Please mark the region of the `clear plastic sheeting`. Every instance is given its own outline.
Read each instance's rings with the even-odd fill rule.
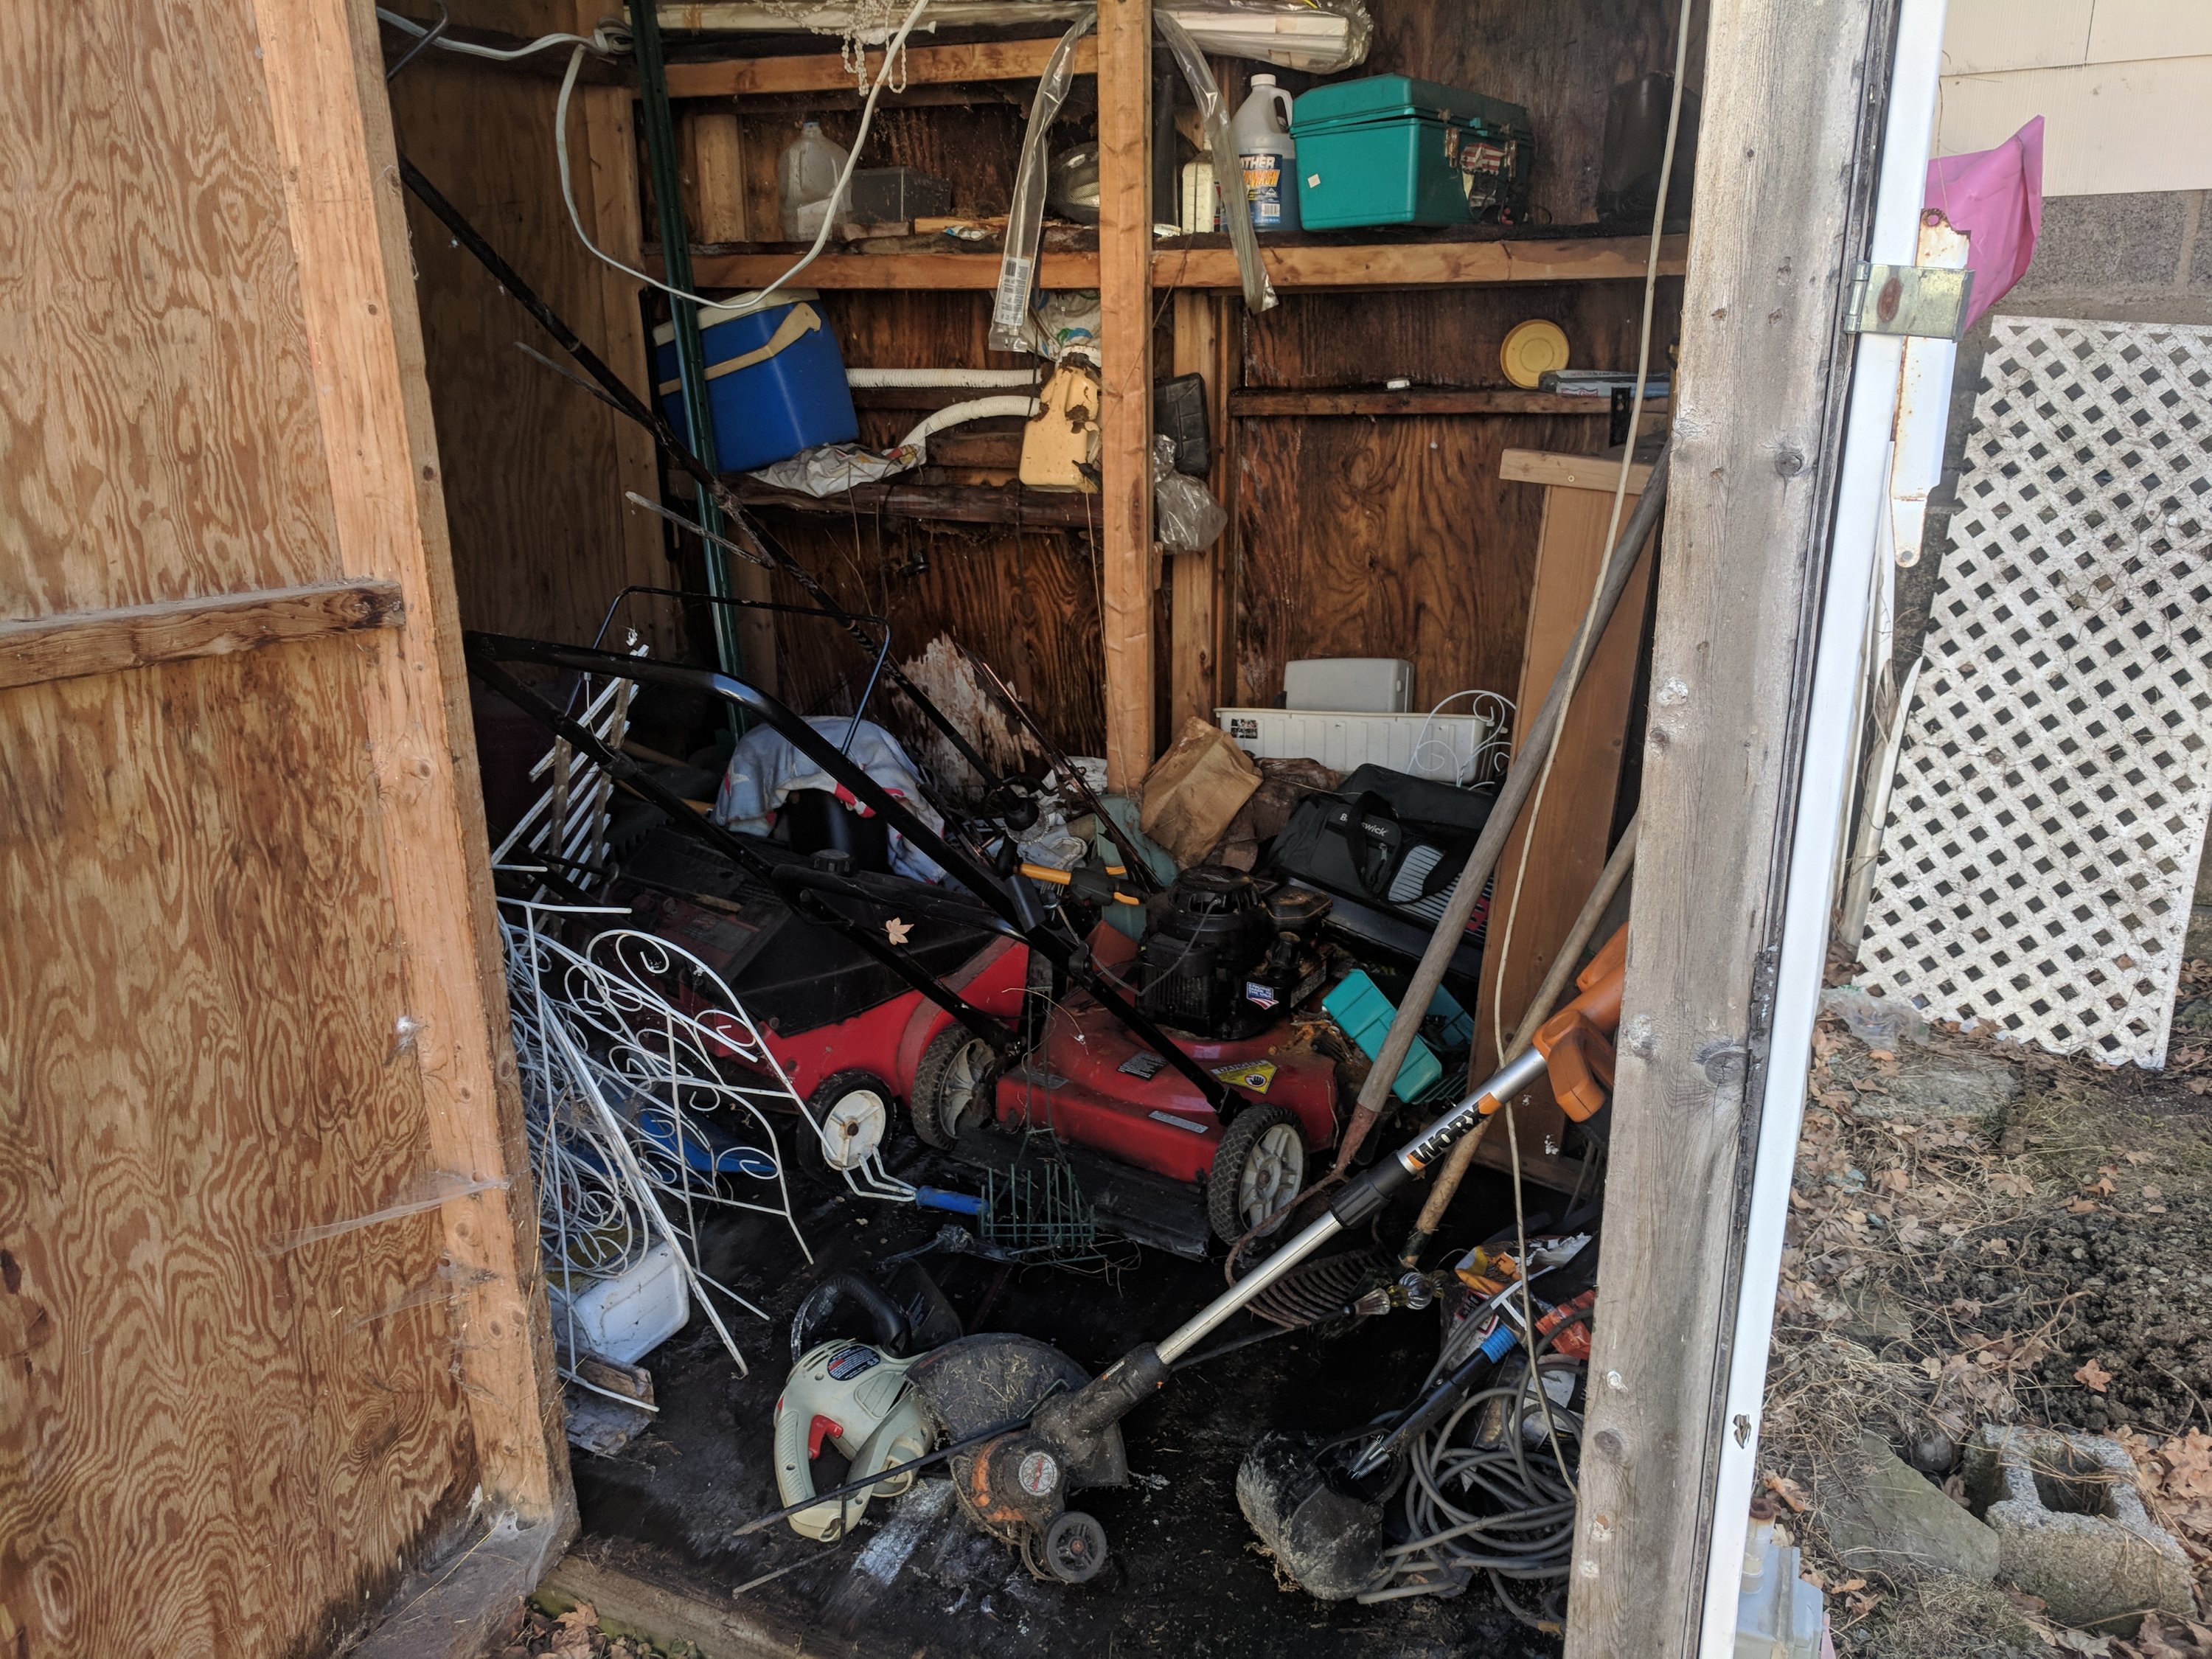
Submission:
[[[1195,553],[1218,540],[1227,525],[1228,514],[1201,484],[1175,470],[1175,441],[1165,434],[1154,437],[1153,478],[1156,537],[1169,554]]]
[[[1043,221],[1049,163],[1049,135],[1073,81],[1076,46],[1096,25],[1095,9],[1087,9],[1062,38],[1048,64],[1035,98],[1018,168],[994,305],[989,343],[993,349],[1012,352],[1036,349],[1030,309]],[[1173,54],[1193,94],[1207,139],[1216,179],[1241,179],[1241,168],[1229,127],[1229,112],[1200,45],[1174,13],[1164,9],[1154,12],[1154,29]],[[1249,213],[1230,210],[1225,216],[1247,307],[1255,315],[1273,308],[1277,300],[1264,269]]]
[[[1230,130],[1230,113],[1201,46],[1173,12],[1164,9],[1154,12],[1155,31],[1170,49],[1192,93],[1207,138],[1215,180],[1243,180],[1241,161]],[[1255,316],[1273,308],[1278,301],[1261,262],[1256,233],[1239,188],[1224,195],[1224,214],[1248,311]]]
[[[1030,349],[1029,310],[1046,203],[1050,130],[1064,104],[1073,78],[1077,44],[1096,27],[1096,9],[1087,9],[1061,38],[1046,67],[1033,101],[1013,186],[988,342],[993,349],[1016,353]]]

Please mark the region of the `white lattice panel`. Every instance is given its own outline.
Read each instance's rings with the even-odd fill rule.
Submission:
[[[1996,319],[1916,700],[1909,717],[1861,956],[1869,985],[1908,997],[1934,1018],[1993,1024],[2013,1038],[2117,1063],[2161,1066],[2212,779],[2212,331],[2174,326]]]

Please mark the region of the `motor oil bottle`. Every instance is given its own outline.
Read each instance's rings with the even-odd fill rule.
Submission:
[[[1239,157],[1251,222],[1255,230],[1263,234],[1298,228],[1294,142],[1289,132],[1292,112],[1292,98],[1269,74],[1255,74],[1250,78],[1251,91],[1231,120],[1231,137]]]

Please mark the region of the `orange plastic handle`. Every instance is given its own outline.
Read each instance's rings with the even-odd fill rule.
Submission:
[[[1545,1057],[1554,1096],[1568,1116],[1584,1122],[1607,1103],[1614,1079],[1615,1052],[1610,1039],[1620,1021],[1628,933],[1625,924],[1579,974],[1576,982],[1581,994],[1547,1021],[1535,1034],[1533,1045]]]

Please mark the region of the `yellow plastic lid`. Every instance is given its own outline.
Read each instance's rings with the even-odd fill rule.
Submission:
[[[1542,374],[1567,368],[1570,357],[1569,342],[1564,331],[1555,324],[1543,319],[1528,319],[1515,326],[1502,341],[1500,356],[1502,370],[1511,385],[1525,389],[1536,389]]]

